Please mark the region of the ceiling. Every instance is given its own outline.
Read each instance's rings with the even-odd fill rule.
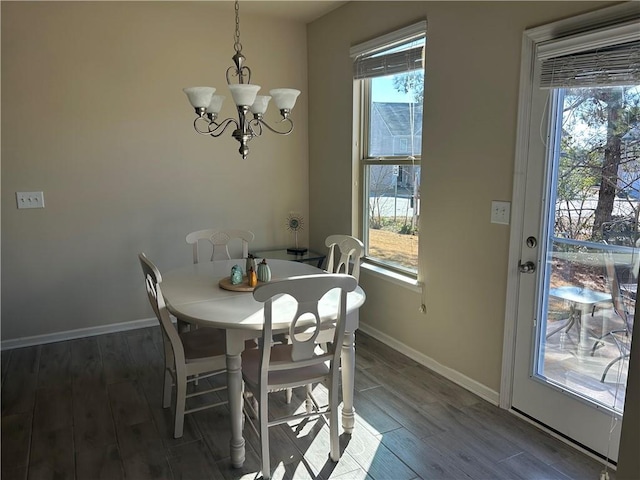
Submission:
[[[276,1],[268,0],[239,0],[240,16],[244,13],[270,16],[308,23],[347,3],[347,1],[329,0],[280,0]],[[233,0],[213,0],[219,3],[221,8],[232,10],[234,6]]]
[[[239,0],[240,14],[244,13],[260,15],[302,22],[306,24],[315,20],[335,9],[349,2],[348,1],[336,0]],[[232,12],[234,8],[234,0],[204,0],[214,3],[221,9]],[[16,0],[15,1],[25,2],[33,0]],[[97,0],[100,1],[122,1],[120,0]],[[180,0],[183,1],[194,1],[192,0]]]

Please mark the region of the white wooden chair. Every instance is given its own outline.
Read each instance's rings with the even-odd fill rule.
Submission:
[[[171,320],[162,295],[160,285],[162,281],[160,272],[144,253],[139,253],[139,259],[144,275],[147,294],[152,307],[160,324],[163,336],[165,365],[164,372],[163,407],[167,408],[171,406],[172,393],[174,384],[176,389],[174,412],[174,438],[179,438],[183,435],[184,415],[205,409],[227,404],[226,400],[188,409],[186,403],[188,398],[225,390],[226,386],[187,393],[188,383],[215,375],[226,374],[225,332],[219,329],[203,327],[191,332],[178,333]]]
[[[326,237],[325,244],[329,249],[327,260],[327,265],[325,270],[329,273],[344,273],[352,275],[359,282],[360,265],[364,254],[364,244],[358,239],[352,236],[341,234],[336,234]],[[315,342],[319,344],[326,350],[329,343],[333,341],[334,333],[334,324],[326,324],[321,327]],[[290,389],[286,393],[286,399],[287,403],[291,403],[292,393]],[[310,336],[311,332],[304,332],[303,334],[299,334],[299,338],[304,338],[304,336]]]
[[[193,261],[196,265],[199,261],[199,252],[198,245],[201,240],[207,241],[211,244],[212,250],[211,261],[216,260],[226,260],[234,258],[246,258],[248,255],[248,244],[254,240],[255,236],[253,232],[245,230],[231,229],[224,230],[212,229],[206,229],[189,233],[186,237],[186,243],[193,245]],[[242,242],[242,253],[240,257],[232,257],[229,251],[229,242],[235,239],[240,239]]]
[[[352,276],[359,282],[360,265],[364,254],[364,244],[358,239],[352,236],[340,234],[337,234],[326,237],[325,244],[329,249],[327,257],[327,264],[325,271],[329,273],[345,273]],[[324,325],[316,342],[322,344],[332,341],[333,335],[333,329],[331,325]]]
[[[325,244],[329,249],[327,260],[327,265],[325,270],[329,273],[345,273],[352,276],[359,282],[360,265],[364,254],[364,244],[358,239],[352,236],[340,234],[337,234],[326,237]],[[321,330],[316,342],[324,346],[328,343],[333,341],[333,327],[330,325],[325,325]]]
[[[248,255],[248,248],[249,242],[253,241],[255,237],[254,233],[246,230],[232,229],[223,230],[213,229],[206,229],[189,233],[186,237],[186,242],[192,245],[193,249],[193,260],[194,264],[199,263],[199,241],[205,241],[210,243],[212,249],[211,260],[228,260],[234,258],[246,258]],[[242,252],[240,257],[236,256],[232,258],[229,248],[229,243],[233,240],[241,239],[242,245]],[[178,330],[182,332],[197,328],[178,318]]]
[[[245,410],[247,422],[256,432],[260,439],[261,466],[263,478],[270,479],[269,437],[268,428],[300,418],[319,416],[326,422],[324,415],[329,415],[330,444],[330,456],[333,461],[338,461],[340,457],[338,430],[338,390],[340,355],[345,328],[347,292],[353,291],[357,286],[356,278],[343,274],[319,274],[307,276],[292,277],[259,285],[253,292],[255,300],[265,303],[262,339],[259,349],[245,350],[242,355],[242,369],[245,386],[257,401],[257,413],[251,400],[245,400]],[[268,392],[298,387],[307,386],[306,412],[269,420],[268,403]],[[340,288],[340,298],[333,341],[327,352],[317,347],[316,339],[321,324],[318,312],[319,301],[329,290]],[[281,294],[291,295],[299,304],[289,327],[290,344],[278,344],[273,342],[273,322],[284,321],[274,317],[274,305]],[[327,385],[329,392],[329,405],[321,408],[312,393],[312,383],[321,382]],[[294,334],[301,320],[315,322],[315,334],[301,342]],[[253,422],[253,418],[258,418],[258,427]]]
[[[326,271],[330,273],[346,273],[352,275],[359,281],[360,266],[362,258],[364,254],[364,243],[353,236],[338,234],[327,236],[325,244],[329,249]],[[340,257],[336,258],[338,253],[340,253]]]

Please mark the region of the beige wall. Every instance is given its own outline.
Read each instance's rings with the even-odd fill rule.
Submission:
[[[310,215],[313,220],[311,245],[318,248],[328,233],[350,232],[352,95],[349,47],[424,19],[428,20],[423,148],[422,209],[420,223],[420,261],[426,284],[426,315],[418,312],[421,296],[365,272],[360,278],[369,298],[361,311],[361,321],[437,362],[497,392],[500,384],[508,255],[509,227],[489,223],[491,200],[511,200],[515,146],[521,45],[523,30],[610,4],[606,2],[352,2],[309,25],[310,131]],[[331,195],[327,195],[327,184],[332,184]]]
[[[283,85],[304,91],[293,113],[297,127],[289,138],[268,134],[250,144],[252,151],[246,162],[237,154],[238,143],[228,133],[216,140],[196,134],[192,127],[193,111],[181,89],[186,86],[213,85],[227,98],[223,113],[229,116],[236,113],[223,77],[233,54],[233,9],[211,2],[2,2],[2,341],[152,317],[146,298],[136,254],[143,249],[163,270],[191,262],[191,251],[184,238],[190,230],[215,227],[249,228],[256,233],[255,247],[286,245],[292,241],[283,224],[290,209],[308,213],[307,68],[306,25],[299,23],[241,14],[241,39],[254,82],[266,90]],[[45,191],[45,210],[16,210],[15,191]],[[272,106],[266,117],[276,120],[280,117]]]

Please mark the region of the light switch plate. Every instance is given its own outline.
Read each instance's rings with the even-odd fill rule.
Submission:
[[[18,209],[35,208],[44,208],[44,199],[43,192],[16,192],[17,206]]]
[[[510,202],[498,201],[492,201],[491,206],[491,223],[509,225],[510,221]]]

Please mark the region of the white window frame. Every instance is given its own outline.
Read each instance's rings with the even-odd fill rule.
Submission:
[[[375,160],[368,156],[369,108],[371,101],[371,79],[354,80],[353,139],[353,174],[355,179],[353,197],[353,215],[354,233],[362,238],[364,243],[368,246],[368,231],[366,217],[368,213],[368,204],[369,200],[366,196],[369,179],[367,175],[367,166],[375,164]],[[409,41],[413,38],[426,37],[427,21],[421,21],[417,23],[352,47],[349,52],[353,60],[363,54],[369,54],[378,50],[385,50],[396,44],[400,45]],[[420,274],[419,261],[415,272],[388,264],[366,256],[363,262],[363,268],[402,284],[418,288]],[[380,157],[380,161],[395,165],[416,165],[421,166],[421,155],[402,155],[390,157]]]

